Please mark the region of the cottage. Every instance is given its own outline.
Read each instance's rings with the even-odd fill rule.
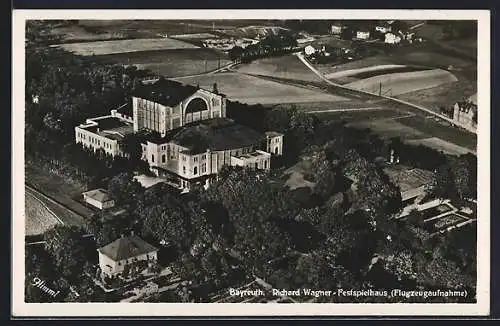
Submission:
[[[370,38],[370,32],[366,30],[358,30],[356,33],[356,38],[365,40]]]
[[[125,266],[129,266],[135,263],[143,261],[149,264],[157,261],[157,255],[158,249],[137,236],[133,234],[127,237],[122,237],[103,247],[98,249],[99,259],[99,265],[102,272],[109,277],[114,277],[124,272]]]
[[[338,23],[333,23],[331,26],[331,34],[337,35],[341,34],[344,28],[344,27],[341,23],[337,22]]]
[[[85,192],[82,194],[85,202],[101,210],[110,208],[114,207],[115,203],[108,192],[106,190],[102,189],[98,188],[100,189],[96,189]]]

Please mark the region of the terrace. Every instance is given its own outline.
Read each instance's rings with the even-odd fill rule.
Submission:
[[[134,133],[133,124],[129,122],[116,117],[110,116],[104,116],[96,118],[87,119],[86,123],[79,126],[81,128],[96,134],[103,137],[114,140],[122,140],[126,135]]]

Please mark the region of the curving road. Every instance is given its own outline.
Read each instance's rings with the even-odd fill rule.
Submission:
[[[456,125],[472,133],[476,132],[475,130],[470,128],[469,126],[463,125],[450,118],[446,116],[429,109],[422,106],[411,103],[395,98],[383,95],[378,95],[364,91],[350,88],[333,82],[328,79],[320,72],[300,53],[294,53],[301,61],[305,65],[315,74],[326,83],[332,87],[336,91],[344,94],[344,96],[353,96],[356,98],[360,98],[375,99],[375,98],[388,100],[394,103],[398,103],[413,109],[417,109],[430,115],[437,117],[454,125]]]

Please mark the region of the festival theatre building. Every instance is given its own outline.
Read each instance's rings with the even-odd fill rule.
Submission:
[[[132,105],[124,105],[112,111],[110,115],[91,119],[87,119],[86,123],[75,127],[76,142],[94,150],[102,149],[110,155],[125,155],[121,148],[121,142],[128,134],[137,133],[141,134],[142,152],[142,159],[148,162],[151,170],[158,176],[164,177],[166,181],[181,189],[188,190],[194,184],[208,186],[224,165],[237,166],[266,170],[270,169],[270,159],[272,155],[283,155],[283,134],[272,131],[263,134],[239,124],[226,117],[226,98],[215,89],[211,91],[161,78],[153,82],[145,83],[136,89],[132,95]]]

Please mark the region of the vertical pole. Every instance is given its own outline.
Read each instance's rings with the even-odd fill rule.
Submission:
[[[379,86],[379,96],[381,96],[382,92],[382,84],[380,81]]]

